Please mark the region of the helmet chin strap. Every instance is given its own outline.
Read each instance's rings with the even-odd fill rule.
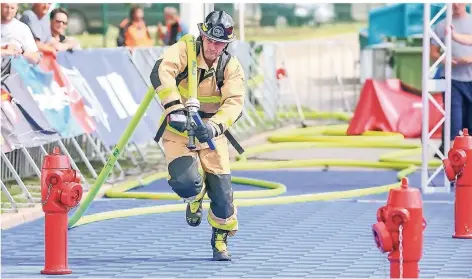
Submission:
[[[196,41],[200,41],[201,44],[200,45],[201,50],[204,57],[206,60],[205,56],[203,40],[202,36],[205,36],[201,34],[197,37]],[[230,43],[226,43],[226,45],[223,49],[221,54],[219,55],[220,57],[223,53],[223,52],[227,51],[227,49]]]

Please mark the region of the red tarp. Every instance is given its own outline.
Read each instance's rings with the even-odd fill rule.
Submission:
[[[360,98],[353,117],[347,131],[347,135],[359,135],[366,131],[380,131],[397,132],[402,134],[407,138],[417,138],[421,137],[422,127],[422,97],[402,90],[400,80],[396,79],[392,79],[385,81],[376,81],[367,79],[362,89]],[[434,104],[430,100],[429,105],[429,132],[434,128],[441,119],[443,115]],[[434,98],[441,107],[444,108],[441,94],[434,94]],[[441,138],[442,125],[433,135],[434,138]]]

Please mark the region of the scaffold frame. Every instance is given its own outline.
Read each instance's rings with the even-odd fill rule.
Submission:
[[[430,147],[442,159],[446,156],[450,146],[450,129],[451,125],[450,121],[451,99],[451,34],[449,31],[445,36],[445,45],[439,38],[433,29],[433,25],[438,21],[442,14],[446,13],[446,26],[450,26],[452,22],[452,3],[446,3],[440,11],[431,18],[431,3],[425,3],[424,8],[422,67],[422,147],[421,188],[423,193],[426,193],[451,192],[450,182],[448,181],[446,176],[444,176],[444,186],[432,185],[433,180],[443,169],[442,165],[433,170],[429,167],[430,155]],[[430,129],[430,124],[429,101],[443,114],[443,118]],[[435,40],[440,46],[443,52],[439,58],[431,64],[430,49],[431,39]],[[432,140],[432,136],[443,125],[444,154],[439,149]],[[444,60],[445,73],[443,79],[433,79],[431,78],[438,66]],[[444,92],[444,108],[442,108],[434,98],[431,92],[440,92]]]

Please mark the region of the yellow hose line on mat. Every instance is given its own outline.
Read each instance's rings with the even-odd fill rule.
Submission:
[[[366,132],[359,136],[346,136],[347,124],[340,125],[319,126],[312,127],[291,129],[286,131],[274,133],[267,139],[269,143],[247,148],[245,154],[236,157],[237,161],[231,164],[231,170],[268,170],[292,168],[323,167],[354,167],[386,169],[398,170],[397,182],[392,184],[342,191],[285,196],[279,196],[286,192],[286,186],[280,183],[247,178],[233,177],[231,182],[265,188],[269,190],[241,191],[235,191],[234,196],[236,206],[247,206],[270,205],[351,198],[384,193],[400,185],[399,181],[417,170],[417,166],[421,165],[421,160],[407,158],[421,153],[421,145],[403,140],[403,135],[396,133],[373,131]],[[322,148],[330,147],[343,148],[383,148],[400,149],[381,155],[378,161],[356,160],[324,159],[295,160],[283,161],[250,161],[248,157],[271,151],[291,149]],[[139,181],[131,181],[123,183],[107,191],[105,195],[111,198],[126,198],[176,200],[181,200],[174,192],[126,192],[137,187],[144,187],[157,180],[167,178],[167,172],[161,172],[147,177]],[[142,215],[180,211],[185,211],[187,205],[183,203],[117,210],[83,216],[73,227],[104,220]],[[330,114],[313,112],[309,118],[329,118]],[[337,113],[331,116],[337,119],[349,120],[350,116],[346,114]],[[441,165],[441,160],[432,160],[428,164],[433,167]],[[210,203],[204,202],[203,207],[208,208]]]
[[[280,195],[286,192],[286,186],[280,183],[262,180],[239,177],[232,177],[231,181],[236,184],[248,185],[263,188],[267,188],[270,190],[241,191],[234,192],[234,198],[252,198],[276,196]],[[169,193],[161,192],[125,192],[135,188],[150,184],[148,183],[142,185],[135,183],[128,183],[130,184],[120,185],[109,190],[104,194],[110,198],[127,198],[146,199],[169,200],[182,200],[179,196],[174,193],[168,192]],[[163,173],[159,173],[153,181],[163,178],[164,175],[167,176],[167,172]],[[207,195],[205,195],[204,199],[209,199]]]

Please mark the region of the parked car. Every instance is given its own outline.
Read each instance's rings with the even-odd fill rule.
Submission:
[[[78,35],[87,32],[92,34],[97,33],[101,33],[104,29],[104,16],[106,13],[108,24],[118,27],[123,19],[129,17],[129,12],[132,4],[128,3],[91,4],[87,3],[65,3],[60,5],[68,10],[69,14],[69,18],[68,33],[72,35]],[[145,9],[144,19],[149,26],[155,25],[159,22],[163,23],[163,11],[165,7],[172,6],[179,8],[179,3],[156,3],[140,4],[140,5]]]
[[[317,26],[332,21],[334,17],[334,13],[332,4],[316,4],[308,3],[286,4],[266,4],[260,3],[261,7],[262,17],[260,21],[260,26],[274,26],[278,27],[283,26],[302,26],[306,25],[311,26]]]

